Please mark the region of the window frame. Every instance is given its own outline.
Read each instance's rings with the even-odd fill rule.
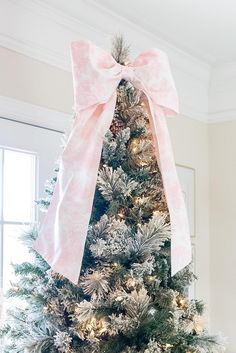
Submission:
[[[39,211],[37,206],[34,201],[38,199],[39,191],[39,157],[37,152],[24,149],[16,148],[3,145],[0,145],[0,292],[5,290],[3,289],[4,280],[4,225],[20,225],[25,226],[37,223],[39,218]],[[34,155],[34,162],[33,171],[34,175],[33,182],[34,183],[33,188],[34,194],[33,199],[33,203],[32,207],[33,215],[31,222],[23,222],[11,220],[12,221],[4,221],[4,211],[3,207],[4,197],[4,159],[6,150],[11,151],[27,154]]]

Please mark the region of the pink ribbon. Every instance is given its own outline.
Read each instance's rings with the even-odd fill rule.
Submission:
[[[176,114],[178,110],[178,98],[166,54],[156,49],[152,49],[145,51],[138,56],[130,66],[124,66],[117,63],[109,53],[96,46],[89,41],[80,40],[72,43],[71,50],[73,67],[74,95],[76,116],[73,127],[66,146],[61,156],[58,177],[49,208],[43,222],[37,239],[34,244],[34,248],[49,264],[53,270],[61,274],[76,284],[79,278],[84,249],[93,201],[104,135],[109,128],[113,118],[116,101],[116,89],[122,78],[129,81],[138,89],[142,90],[147,98],[151,114],[150,121],[157,159],[161,170],[166,198],[171,222],[171,270],[172,276],[191,262],[191,245],[186,210],[175,166],[170,139],[164,114]]]

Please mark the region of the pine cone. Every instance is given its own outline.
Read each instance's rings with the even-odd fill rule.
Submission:
[[[114,118],[112,122],[110,127],[110,131],[115,135],[116,135],[125,128],[125,123],[122,121],[116,118]]]

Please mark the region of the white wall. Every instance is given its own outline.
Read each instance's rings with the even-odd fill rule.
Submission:
[[[205,301],[208,310],[209,310],[210,302],[209,298],[210,294],[209,251],[209,207],[208,184],[208,166],[209,162],[208,155],[208,135],[207,124],[194,120],[188,117],[178,116],[179,117],[168,118],[168,124],[171,136],[176,163],[193,168],[195,169],[195,173],[196,180],[195,185],[196,189],[195,192],[196,198],[195,202],[196,228],[196,236],[192,239],[192,243],[195,244],[196,252],[196,274],[199,278],[196,284],[196,297]]]
[[[0,46],[0,96],[7,96],[15,99],[44,107],[71,114],[73,103],[73,94],[71,74],[65,71],[13,51]]]
[[[222,331],[223,335],[228,337],[228,348],[227,353],[235,353],[236,341],[236,326],[235,322],[236,312],[236,260],[236,168],[236,120],[230,122],[218,123],[209,125],[209,145],[210,167],[210,180],[209,184],[210,202],[210,216],[211,272],[211,316],[212,330],[217,332]]]

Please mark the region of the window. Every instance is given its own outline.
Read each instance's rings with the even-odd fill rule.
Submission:
[[[11,263],[19,263],[25,261],[30,260],[30,256],[25,247],[18,239],[24,230],[37,220],[35,203],[34,201],[37,197],[37,156],[35,153],[21,150],[8,148],[0,146],[0,266],[0,286],[4,292],[9,288],[10,281],[14,281],[13,273]]]

